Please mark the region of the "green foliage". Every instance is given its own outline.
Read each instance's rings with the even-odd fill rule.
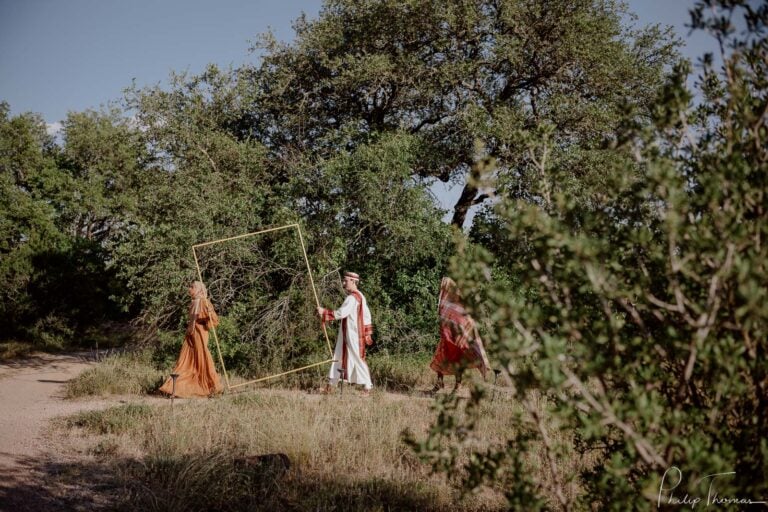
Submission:
[[[142,199],[141,208],[128,218],[131,226],[112,250],[113,265],[119,277],[126,281],[127,291],[121,297],[125,305],[138,304],[145,324],[165,328],[185,323],[183,312],[187,306],[186,287],[197,277],[191,251],[193,244],[252,231],[278,218],[279,209],[272,214],[273,204],[267,204],[268,177],[262,164],[263,152],[259,144],[251,140],[239,141],[225,130],[234,109],[229,76],[212,67],[203,77],[175,76],[170,91],[158,89],[136,90],[130,93],[128,103],[141,130],[142,142],[151,149],[155,164],[143,167],[137,193]],[[205,276],[208,268],[202,267]]]
[[[515,395],[526,411],[520,422],[542,446],[554,469],[549,479],[510,481],[510,501],[523,508],[521,497],[544,499],[539,505],[559,509],[645,510],[674,503],[672,496],[707,499],[711,475],[721,474],[712,485],[720,497],[761,500],[768,494],[768,429],[766,265],[766,209],[768,73],[766,69],[768,8],[737,2],[701,2],[694,11],[694,26],[711,30],[727,49],[721,73],[705,57],[700,80],[701,104],[691,107],[692,94],[686,87],[687,65],[678,65],[659,94],[649,123],[638,121],[637,109],[628,110],[614,140],[603,149],[618,156],[605,160],[600,182],[580,181],[578,192],[561,175],[557,143],[549,136],[527,138],[526,146],[539,177],[528,198],[507,193],[474,234],[485,247],[462,243],[450,268],[487,332],[490,356],[512,383]],[[516,472],[527,464],[525,447],[480,453],[469,463],[439,456],[464,440],[452,437],[472,428],[483,397],[479,392],[463,407],[441,410],[428,439],[417,445],[422,453],[448,471],[464,465],[470,488],[504,470]],[[557,470],[567,458],[565,447],[549,441],[556,434],[575,434],[574,446],[585,460],[597,460],[581,474],[582,493],[569,498],[567,477]],[[500,266],[516,285],[491,279]],[[532,405],[541,393],[549,399],[544,411]],[[743,14],[745,21],[738,32],[732,25]],[[515,258],[508,259],[503,249],[510,247]],[[520,438],[510,437],[510,446],[516,446]]]
[[[182,327],[185,306],[184,285],[196,276],[190,252],[192,244],[300,221],[323,305],[336,308],[343,298],[338,289],[338,268],[353,268],[364,276],[363,290],[373,309],[378,348],[394,350],[433,345],[424,332],[433,327],[428,319],[441,274],[446,262],[449,232],[424,185],[411,180],[411,170],[421,150],[417,140],[403,132],[370,137],[369,142],[321,161],[298,153],[288,159],[261,146],[239,128],[249,114],[240,104],[243,85],[239,73],[224,73],[212,67],[200,77],[176,77],[170,91],[154,89],[132,91],[129,101],[150,147],[154,148],[160,168],[145,170],[147,204],[131,218],[135,225],[113,250],[114,266],[130,291],[124,300],[141,304],[144,323],[164,329]],[[323,344],[314,311],[314,299],[294,229],[202,248],[197,252],[202,274],[222,318],[221,343],[226,365],[247,376],[295,366],[290,361],[316,361]],[[408,275],[422,276],[417,297],[406,286]],[[416,315],[408,310],[416,297]]]
[[[0,188],[0,225],[1,243],[0,273],[4,285],[0,291],[0,307],[4,316],[17,319],[31,318],[36,312],[35,300],[26,290],[35,273],[34,256],[59,242],[63,238],[53,223],[54,210],[44,201],[34,195],[31,189],[40,170],[54,164],[44,153],[51,141],[46,135],[43,121],[31,115],[8,118],[9,107],[4,102],[0,107]]]
[[[573,180],[587,171],[587,161],[598,171],[599,155],[593,155],[602,138],[614,132],[627,102],[637,108],[640,115],[648,115],[655,92],[662,82],[662,69],[674,60],[674,39],[657,27],[635,30],[622,24],[625,9],[620,2],[599,0],[531,2],[518,0],[449,2],[398,0],[375,1],[333,0],[326,2],[318,20],[298,19],[297,36],[294,44],[282,44],[267,35],[255,48],[263,57],[258,68],[243,70],[256,114],[249,126],[270,147],[285,152],[311,153],[321,158],[334,158],[339,150],[368,144],[372,135],[404,131],[418,139],[423,148],[410,171],[415,179],[458,183],[464,187],[454,209],[453,224],[461,228],[469,208],[488,199],[490,190],[477,186],[470,167],[475,157],[474,141],[479,139],[498,163],[500,174],[524,175],[517,192],[528,195],[531,161],[519,139],[519,133],[544,122],[557,126],[555,145],[571,155],[567,170]]]
[[[420,150],[414,138],[403,132],[374,138],[367,144],[359,147],[349,154],[343,153],[322,163],[320,178],[306,180],[300,171],[295,173],[295,182],[308,183],[292,194],[306,199],[306,207],[301,210],[308,219],[308,228],[323,235],[310,237],[310,248],[321,265],[320,273],[339,267],[352,269],[362,275],[361,289],[368,299],[373,315],[376,344],[373,351],[386,348],[392,352],[422,350],[433,345],[435,299],[439,282],[446,265],[449,248],[449,228],[440,221],[440,212],[433,203],[424,185],[411,181],[410,174]],[[340,297],[330,303],[324,302],[327,307],[338,307]]]
[[[71,114],[65,124],[63,147],[57,146],[45,131],[45,123],[38,117],[27,113],[10,119],[5,103],[0,111],[0,223],[3,238],[0,242],[0,274],[5,285],[0,293],[0,313],[15,320],[3,335],[29,340],[41,347],[55,348],[84,341],[82,334],[95,325],[108,319],[118,319],[120,314],[110,296],[114,294],[117,284],[107,266],[107,246],[122,224],[119,215],[130,200],[129,185],[119,185],[132,176],[139,149],[118,137],[129,132],[114,113],[95,113]],[[127,190],[116,191],[118,185]]]

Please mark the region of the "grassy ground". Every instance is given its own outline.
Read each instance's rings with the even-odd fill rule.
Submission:
[[[490,492],[462,501],[443,476],[433,476],[400,440],[401,432],[407,428],[422,433],[428,426],[430,400],[378,392],[368,399],[353,394],[325,396],[285,390],[264,389],[210,400],[185,400],[171,406],[126,404],[103,411],[78,414],[61,422],[70,435],[90,437],[90,452],[103,461],[107,469],[116,475],[116,487],[122,488],[118,501],[129,508],[156,510],[265,510],[288,509],[311,510],[435,510],[449,508],[460,510],[483,510],[504,508],[501,494]],[[283,454],[288,458],[262,457],[266,454]]]
[[[211,399],[188,400],[139,402],[163,380],[163,373],[153,368],[146,355],[129,354],[110,357],[68,384],[69,396],[122,394],[134,395],[136,399],[104,411],[86,412],[62,420],[57,427],[63,439],[76,440],[97,463],[101,475],[107,475],[115,507],[127,509],[170,510],[497,510],[506,509],[502,483],[464,498],[445,475],[434,475],[401,440],[406,429],[423,439],[435,414],[431,409],[434,400],[426,391],[434,383],[426,355],[372,357],[370,363],[377,388],[369,399],[347,386],[343,395],[319,395],[299,375],[263,386],[246,386],[241,393],[230,393]],[[514,417],[520,406],[504,396],[485,404],[473,449],[503,445],[512,429],[519,428]],[[530,460],[531,469],[547,480],[545,455],[535,453]],[[575,461],[562,471],[573,474],[581,462]],[[316,387],[323,383],[321,370],[315,378]]]
[[[67,397],[72,398],[88,396],[103,396],[113,394],[147,394],[157,389],[170,374],[171,368],[159,369],[154,366],[150,352],[128,352],[107,357],[97,366],[85,372],[67,384]],[[409,393],[422,388],[429,388],[434,383],[435,375],[428,367],[431,355],[421,354],[398,356],[379,354],[369,360],[373,380],[377,387],[396,392]],[[290,374],[258,385],[259,388],[268,387],[286,389],[309,390],[320,387],[324,384],[328,369],[327,364],[300,372]],[[235,385],[252,380],[229,372],[230,385]],[[254,389],[253,385],[244,389]]]

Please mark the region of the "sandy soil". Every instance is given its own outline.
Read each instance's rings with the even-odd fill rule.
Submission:
[[[42,354],[29,358],[0,363],[0,468],[12,467],[16,458],[33,456],[49,449],[48,442],[42,435],[49,420],[53,417],[66,414],[90,407],[99,407],[97,402],[64,401],[64,383],[91,365],[94,358],[88,353],[58,355]]]
[[[51,434],[50,423],[53,418],[81,411],[105,408],[116,400],[64,400],[65,383],[96,362],[96,354],[84,352],[68,354],[39,354],[26,358],[0,363],[0,511],[39,510],[86,510],[96,504],[77,495],[78,489],[52,489],[47,483],[47,476],[58,473],[70,462],[59,452],[56,440]]]

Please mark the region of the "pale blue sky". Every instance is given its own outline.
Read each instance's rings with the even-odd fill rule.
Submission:
[[[236,66],[255,59],[248,53],[249,41],[271,27],[279,39],[290,40],[294,34],[290,24],[303,11],[314,17],[320,11],[320,0],[0,0],[0,100],[8,101],[14,114],[26,111],[40,112],[48,122],[62,121],[68,111],[95,108],[111,100],[119,99],[134,77],[139,87],[165,81],[171,71],[201,72],[208,63]]]
[[[67,112],[99,107],[121,98],[123,90],[135,79],[138,86],[165,83],[171,71],[198,73],[210,62],[225,67],[256,61],[247,48],[257,35],[271,29],[280,40],[293,39],[292,23],[303,11],[311,18],[317,17],[323,0],[62,0],[0,0],[0,99],[9,102],[13,115],[28,111],[40,113],[49,124],[57,124],[66,117]],[[688,37],[689,10],[694,2],[685,0],[629,0],[630,10],[638,14],[638,24],[659,23],[672,26],[687,43],[682,53],[693,59],[714,48],[712,41],[701,33]],[[436,184],[433,190],[445,208],[450,208],[460,193],[459,188]]]
[[[198,72],[211,62],[221,66],[238,65],[255,59],[247,50],[255,36],[272,28],[279,39],[292,40],[291,22],[303,12],[316,18],[322,4],[321,0],[64,0],[0,0],[0,100],[8,101],[14,114],[26,111],[40,112],[49,123],[62,120],[68,111],[95,108],[111,100],[120,99],[123,90],[134,78],[140,86],[164,82],[172,70]],[[671,25],[687,40],[688,10],[693,3],[685,0],[631,0],[630,9],[639,15],[639,23],[661,23]],[[710,42],[699,34],[688,40],[687,55],[700,55]]]

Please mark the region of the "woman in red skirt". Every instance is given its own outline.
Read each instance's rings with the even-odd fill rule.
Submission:
[[[440,322],[440,340],[431,363],[429,367],[437,373],[437,383],[432,391],[437,391],[445,387],[443,376],[447,374],[456,376],[455,391],[460,388],[462,373],[465,368],[477,368],[485,379],[485,373],[490,367],[482,342],[473,319],[469,316],[461,302],[460,296],[456,283],[448,277],[444,277],[441,282],[439,300],[438,311]]]

